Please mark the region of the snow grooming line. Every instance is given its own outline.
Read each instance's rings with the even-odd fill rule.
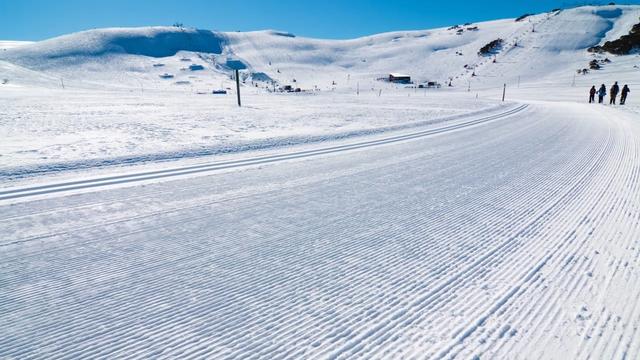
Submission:
[[[153,171],[107,177],[58,183],[0,191],[0,201],[6,200],[27,198],[35,196],[85,189],[97,188],[114,185],[161,179],[206,172],[257,165],[318,156],[383,145],[420,138],[462,129],[500,119],[506,118],[519,113],[528,108],[528,104],[523,104],[504,112],[453,125],[375,140],[343,145],[289,153],[235,160]]]
[[[178,160],[204,158],[214,156],[234,154],[240,155],[249,151],[275,150],[302,145],[310,145],[325,146],[333,141],[343,141],[363,139],[367,136],[382,136],[386,134],[406,132],[460,122],[466,119],[494,114],[505,110],[518,103],[514,101],[506,106],[497,102],[495,106],[491,106],[481,109],[448,115],[414,119],[409,122],[397,124],[388,123],[378,127],[369,128],[363,127],[333,132],[322,132],[314,134],[304,134],[284,136],[280,137],[275,135],[253,141],[244,141],[232,142],[228,144],[220,143],[209,146],[193,146],[158,152],[125,154],[98,158],[78,159],[21,166],[0,167],[0,179],[8,181],[4,189],[8,189],[18,185],[9,186],[9,181],[56,173],[89,169],[106,168],[114,166],[127,166],[135,171],[134,165],[159,163]],[[0,186],[0,191],[4,188]]]
[[[440,352],[437,358],[442,359],[448,357],[455,347],[461,345],[468,338],[491,317],[495,314],[515,295],[528,283],[533,279],[550,260],[557,249],[550,249],[539,259],[534,267],[521,276],[515,286],[500,295],[498,302],[485,313],[471,323],[469,327],[465,329],[461,329],[453,338],[449,346]],[[456,276],[459,278],[475,266],[483,262],[494,255],[498,250],[506,246],[539,222],[555,208],[566,199],[571,197],[577,190],[597,168],[601,164],[601,160],[605,157],[606,151],[611,143],[611,131],[607,139],[607,146],[603,147],[596,157],[598,160],[585,172],[579,178],[573,185],[558,198],[548,206],[542,210],[538,212],[537,216],[512,236],[507,239],[481,258],[477,260]],[[449,284],[444,284],[443,289]]]

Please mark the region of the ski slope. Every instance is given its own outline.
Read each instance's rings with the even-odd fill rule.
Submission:
[[[96,29],[33,43],[0,40],[0,239],[0,359],[102,358],[259,359],[631,359],[640,358],[640,188],[640,101],[640,55],[589,54],[586,49],[623,35],[640,20],[640,6],[587,6],[530,16],[522,22],[506,19],[451,28],[387,33],[349,40],[308,39],[281,31],[233,33],[170,27]],[[586,105],[588,88],[615,81],[630,85],[632,92],[626,106]],[[416,82],[436,81],[453,86],[426,90],[377,80],[391,72],[409,73]],[[228,59],[241,60],[247,67],[242,79],[243,108],[237,108]],[[478,48],[499,37],[505,44],[493,57],[477,55]],[[611,59],[601,70],[576,76],[591,60]],[[272,92],[285,84],[305,89],[300,93]],[[228,95],[211,95],[211,89],[228,89]]]
[[[586,52],[587,48],[615,39],[627,33],[640,17],[640,5],[620,5],[616,6],[588,6],[534,15],[520,21],[507,19],[469,24],[451,24],[458,27],[385,33],[347,40],[327,40],[306,38],[282,31],[226,32],[170,27],[116,28],[85,31],[0,51],[0,76],[17,78],[13,83],[50,88],[60,88],[60,78],[65,79],[69,88],[138,89],[142,86],[149,90],[189,91],[193,88],[209,92],[214,88],[232,86],[231,71],[227,64],[228,59],[238,59],[248,67],[243,76],[246,85],[266,90],[272,88],[274,80],[278,85],[291,85],[309,90],[325,90],[385,89],[395,87],[376,80],[393,72],[410,74],[415,82],[436,81],[447,85],[451,78],[453,86],[466,90],[469,81],[473,88],[484,89],[518,81],[526,83],[534,82],[569,83],[577,69],[585,68],[590,60],[605,58]],[[478,50],[499,37],[505,44],[492,56],[478,56]],[[192,71],[187,68],[192,64],[203,65],[204,71]],[[29,77],[23,76],[20,71],[36,72]],[[164,74],[174,75],[169,79],[160,78]],[[616,68],[616,57],[610,56]]]
[[[635,358],[640,352],[636,331],[639,325],[638,216],[638,122],[611,109],[587,110],[581,105],[533,104],[515,113],[490,121],[391,143],[380,143],[317,156],[295,158],[173,178],[88,189],[37,195],[27,201],[1,200],[3,299],[0,306],[3,329],[0,356],[19,358],[44,357],[301,358],[438,358],[503,357]]]

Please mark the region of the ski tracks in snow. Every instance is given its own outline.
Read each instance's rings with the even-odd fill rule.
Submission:
[[[272,358],[425,358],[636,357],[640,352],[636,331],[640,321],[638,253],[639,218],[638,165],[640,127],[622,115],[589,110],[581,105],[540,103],[512,117],[433,136],[422,136],[377,146],[268,163],[205,176],[178,178],[169,181],[16,203],[2,207],[2,245],[0,316],[4,335],[0,340],[0,355],[21,358]]]

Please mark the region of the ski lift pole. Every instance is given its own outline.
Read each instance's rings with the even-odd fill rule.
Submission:
[[[241,107],[241,100],[240,89],[239,70],[237,69],[236,68],[235,73],[237,89],[237,96],[238,106]]]
[[[506,84],[505,82],[503,89],[502,102],[506,101],[505,100],[506,90]]]

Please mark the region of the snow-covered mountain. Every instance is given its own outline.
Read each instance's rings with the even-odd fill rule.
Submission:
[[[522,19],[510,19],[454,26],[432,30],[392,32],[349,40],[323,40],[299,37],[289,33],[276,31],[238,32],[219,32],[171,27],[122,28],[90,30],[34,43],[17,46],[0,47],[0,77],[18,85],[60,86],[61,80],[79,87],[106,86],[114,87],[183,88],[185,84],[205,89],[225,86],[231,72],[226,63],[229,58],[238,58],[249,67],[244,76],[248,85],[270,88],[274,79],[278,84],[291,84],[297,87],[323,89],[360,86],[367,87],[385,86],[378,79],[392,72],[407,73],[416,82],[433,81],[465,88],[470,81],[475,87],[492,86],[506,82],[570,81],[577,69],[586,68],[592,59],[614,59],[613,55],[589,53],[587,49],[627,34],[640,17],[640,6],[587,6],[529,16]],[[617,73],[624,67],[630,74],[637,73],[635,56],[619,57],[605,67],[616,67]],[[487,44],[500,38],[503,42],[491,54],[479,55],[478,51]]]

